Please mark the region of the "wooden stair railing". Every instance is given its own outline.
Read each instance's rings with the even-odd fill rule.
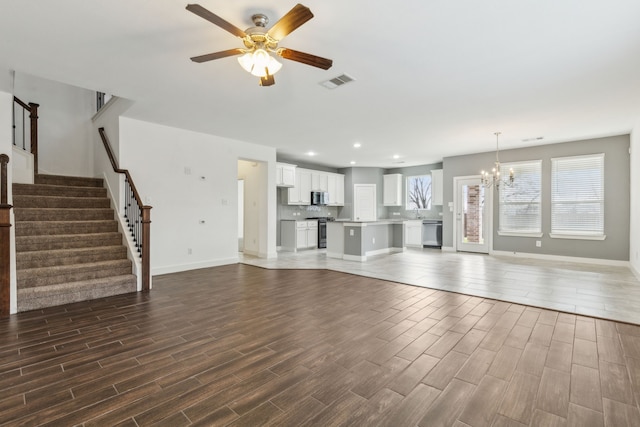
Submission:
[[[124,215],[135,244],[141,258],[142,270],[142,285],[143,291],[148,291],[150,287],[150,211],[153,207],[144,205],[140,196],[127,169],[120,169],[113,153],[104,128],[102,127],[98,129],[105,148],[114,172],[125,175],[125,198]]]
[[[39,104],[30,102],[28,104],[14,96],[14,103],[17,104],[29,113],[30,123],[30,151],[34,158],[34,174],[38,174],[38,110]],[[26,149],[23,144],[23,149]],[[14,139],[14,146],[16,144]],[[15,122],[14,124],[14,130],[15,128]],[[24,134],[24,128],[23,130],[23,136]]]
[[[8,189],[7,165],[9,162],[9,156],[5,154],[0,154],[0,317],[7,317],[10,313],[10,254],[11,245],[10,236],[10,229],[11,225],[10,218],[10,212],[13,206],[8,203]]]

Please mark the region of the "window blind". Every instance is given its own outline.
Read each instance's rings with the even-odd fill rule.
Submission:
[[[552,234],[599,236],[604,235],[604,153],[599,154],[558,158],[551,158],[552,166]]]
[[[502,177],[508,177],[510,168],[514,170],[514,181],[512,186],[501,184],[499,190],[499,232],[530,234],[529,233],[541,233],[541,160],[509,163],[502,164],[500,172]]]

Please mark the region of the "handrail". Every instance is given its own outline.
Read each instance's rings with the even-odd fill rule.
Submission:
[[[39,104],[30,102],[28,104],[14,96],[14,102],[16,103],[25,110],[29,112],[30,124],[30,151],[34,158],[34,174],[38,174],[38,112]],[[24,121],[23,123],[23,137],[24,135]],[[15,116],[14,118],[14,130],[15,128]],[[15,142],[15,133],[14,136],[14,146]],[[25,149],[24,144],[23,145],[23,149]]]
[[[7,317],[10,313],[10,242],[10,229],[11,225],[10,218],[10,212],[12,205],[8,204],[8,193],[7,188],[8,184],[7,169],[7,165],[9,162],[9,156],[5,154],[0,154],[0,317]]]
[[[98,130],[114,172],[126,175],[125,177],[125,197],[124,215],[137,248],[141,257],[142,269],[142,287],[144,291],[148,291],[150,287],[150,211],[153,207],[144,205],[128,170],[119,168],[104,128],[100,127]],[[139,209],[131,209],[135,201],[135,206]]]

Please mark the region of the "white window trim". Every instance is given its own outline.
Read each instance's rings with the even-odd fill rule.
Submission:
[[[606,239],[606,235],[602,234],[571,234],[553,233],[548,234],[551,238],[560,239],[586,240],[597,240],[601,241]]]
[[[523,232],[515,232],[497,231],[498,235],[502,236],[511,237],[522,237],[539,238],[544,236],[544,233],[540,232],[533,232],[529,233]]]

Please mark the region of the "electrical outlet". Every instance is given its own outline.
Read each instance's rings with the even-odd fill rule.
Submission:
[[[349,232],[350,237],[351,236],[354,236],[354,231],[352,228]]]
[[[375,244],[375,237],[373,237],[372,240],[372,244]]]
[[[542,241],[538,240],[536,242],[536,247],[541,247],[541,242]]]

